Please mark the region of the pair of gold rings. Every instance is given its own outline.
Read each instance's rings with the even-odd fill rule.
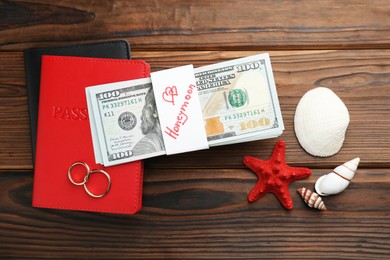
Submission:
[[[99,169],[96,169],[90,170],[90,167],[85,162],[77,161],[70,166],[68,170],[68,177],[71,182],[75,185],[79,186],[83,185],[86,192],[86,193],[92,197],[96,198],[100,198],[106,195],[109,191],[111,187],[111,179],[109,174],[103,170]],[[91,175],[91,174],[95,174],[93,173],[101,173],[105,175],[108,181],[108,183],[107,188],[105,192],[101,194],[95,194],[90,191],[87,186],[87,182],[88,182]],[[80,165],[83,166],[86,170],[86,174],[82,182],[77,182],[73,179],[72,174],[72,170],[76,165]]]

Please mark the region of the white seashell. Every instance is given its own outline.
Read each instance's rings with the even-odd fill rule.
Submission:
[[[316,181],[315,188],[318,194],[322,196],[326,196],[340,193],[345,190],[354,176],[360,161],[359,157],[356,158],[341,165],[335,168],[332,172],[322,176]]]
[[[297,190],[297,191],[303,199],[304,201],[309,207],[314,208],[321,210],[327,210],[324,203],[322,199],[317,193],[313,192],[310,190],[303,187]]]
[[[350,119],[348,109],[340,98],[330,89],[323,87],[318,87],[305,93],[298,104],[295,112],[294,123],[295,133],[300,144],[306,152],[312,155],[322,157],[327,157],[336,154],[341,148],[345,139],[345,135]]]

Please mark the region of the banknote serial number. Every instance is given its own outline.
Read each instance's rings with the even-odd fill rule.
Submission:
[[[261,109],[250,110],[248,111],[242,112],[226,115],[225,114],[225,118],[224,116],[225,121],[229,121],[244,118],[251,117],[262,114],[266,112],[264,108]]]
[[[103,110],[107,109],[111,109],[118,108],[131,105],[138,104],[143,102],[143,99],[141,98],[132,98],[134,99],[130,99],[118,101],[110,103],[103,104],[102,107]]]

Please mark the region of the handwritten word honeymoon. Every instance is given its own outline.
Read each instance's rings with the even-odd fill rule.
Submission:
[[[192,98],[193,91],[196,87],[195,85],[191,84],[188,87],[184,97],[184,101],[181,106],[179,110],[179,112],[176,118],[176,121],[172,127],[168,127],[167,125],[164,131],[167,135],[174,139],[179,138],[181,126],[185,124],[188,120],[188,116],[186,112],[188,106],[189,106],[191,98]],[[177,95],[178,95],[176,87],[175,86],[176,94]]]

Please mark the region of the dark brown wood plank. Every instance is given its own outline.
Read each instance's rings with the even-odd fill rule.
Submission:
[[[246,195],[256,182],[256,177],[250,170],[159,170],[147,169],[145,173],[144,194],[144,207],[137,215],[118,215],[34,208],[31,207],[32,177],[30,173],[6,173],[0,175],[0,254],[2,258],[37,258],[41,259],[64,258],[90,259],[107,258],[208,258],[233,258],[294,259],[298,258],[311,259],[380,259],[387,258],[390,251],[390,222],[388,197],[390,196],[390,170],[376,169],[359,170],[349,187],[341,194],[324,198],[328,211],[322,212],[308,208],[295,191],[300,186],[311,188],[318,177],[330,169],[315,169],[313,175],[307,179],[291,183],[290,188],[295,206],[291,211],[284,210],[272,194],[268,194],[256,202],[247,203]]]
[[[31,169],[32,165],[31,152],[31,143],[29,119],[27,99],[27,92],[25,80],[23,54],[20,52],[1,52],[0,55],[0,127],[0,155],[4,160],[0,164],[3,168],[14,169]]]
[[[287,144],[286,159],[290,164],[318,168],[331,168],[343,162],[359,156],[362,160],[360,167],[390,167],[390,146],[389,131],[390,119],[389,115],[390,107],[390,50],[362,50],[360,51],[317,51],[287,52],[271,52],[271,57],[286,130],[281,137]],[[308,155],[300,146],[296,139],[293,127],[293,119],[296,106],[303,93],[317,86],[329,87],[337,93],[349,108],[351,120],[344,145],[338,154],[329,158],[319,158]],[[30,139],[27,102],[22,56],[21,52],[6,52],[0,54],[0,67],[6,69],[0,71],[0,140],[0,169],[32,169]],[[172,156],[164,156],[148,160],[148,167],[219,168],[243,168],[242,157],[246,155],[251,155],[266,159],[270,156],[276,140],[273,139],[214,148],[207,150]],[[143,59],[150,63],[153,71],[191,63],[198,66],[214,63],[219,61],[251,55],[258,52],[133,52],[134,59]]]
[[[258,50],[327,49],[388,48],[390,44],[390,6],[388,0],[356,1],[345,0],[341,1],[333,0],[319,1],[314,4],[310,0],[300,1],[244,1],[216,1],[202,0],[180,1],[175,0],[163,1],[59,1],[42,0],[38,1],[0,1],[0,46],[2,50],[20,50],[27,47],[104,39],[113,38],[126,38],[136,50],[233,50],[254,49]]]

